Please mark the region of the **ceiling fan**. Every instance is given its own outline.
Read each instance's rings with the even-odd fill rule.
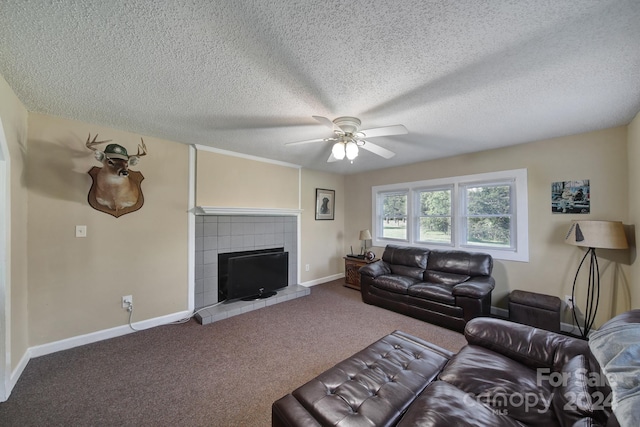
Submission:
[[[404,125],[396,125],[360,130],[359,129],[361,122],[358,118],[346,116],[337,118],[332,121],[326,117],[318,116],[311,116],[315,119],[333,130],[335,137],[306,140],[287,143],[284,145],[295,145],[319,142],[333,142],[332,152],[327,161],[328,162],[334,162],[346,158],[352,162],[358,155],[359,147],[387,159],[392,158],[396,153],[368,141],[369,138],[384,136],[400,135],[409,133]]]

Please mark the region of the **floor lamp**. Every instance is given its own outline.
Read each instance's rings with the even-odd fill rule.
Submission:
[[[596,248],[609,249],[626,249],[628,246],[622,222],[616,221],[573,220],[565,239],[565,243],[588,248],[580,263],[574,279],[572,290],[573,316],[582,337],[586,340],[594,322],[598,306],[600,294],[600,279],[599,268],[596,253]],[[590,258],[586,302],[583,325],[581,326],[576,313],[576,302],[575,295],[577,279],[584,262],[589,255]]]

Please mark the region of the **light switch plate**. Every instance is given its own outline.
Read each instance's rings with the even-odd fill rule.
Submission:
[[[85,225],[77,225],[75,231],[75,236],[78,237],[86,237],[87,235],[87,226]]]

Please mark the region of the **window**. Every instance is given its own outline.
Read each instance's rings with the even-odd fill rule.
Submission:
[[[378,218],[379,227],[382,239],[393,240],[408,241],[407,228],[407,191],[402,191],[398,192],[384,192],[379,194],[379,204],[380,208],[378,209],[381,214]]]
[[[461,204],[464,208],[462,215],[462,225],[465,232],[462,237],[461,245],[503,248],[514,249],[512,234],[512,209],[515,205],[511,203],[512,185],[511,181],[506,183],[461,185]]]
[[[440,248],[445,247],[489,253],[497,259],[528,261],[527,169],[515,170],[373,187],[373,246],[383,246],[389,243],[401,242],[410,246]]]
[[[450,187],[445,189],[423,189],[417,191],[418,207],[418,213],[416,217],[418,224],[416,228],[419,232],[415,241],[423,243],[452,244],[452,220],[451,199],[452,191]]]

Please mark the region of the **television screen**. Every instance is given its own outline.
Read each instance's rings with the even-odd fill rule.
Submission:
[[[276,252],[232,257],[228,259],[227,300],[240,299],[240,298],[253,299],[268,297],[275,294],[275,290],[288,286],[288,252]]]
[[[250,255],[279,252],[284,252],[284,247],[273,248],[243,251],[219,253],[218,256],[218,303],[227,300],[228,265],[228,261],[230,258],[248,255]]]

